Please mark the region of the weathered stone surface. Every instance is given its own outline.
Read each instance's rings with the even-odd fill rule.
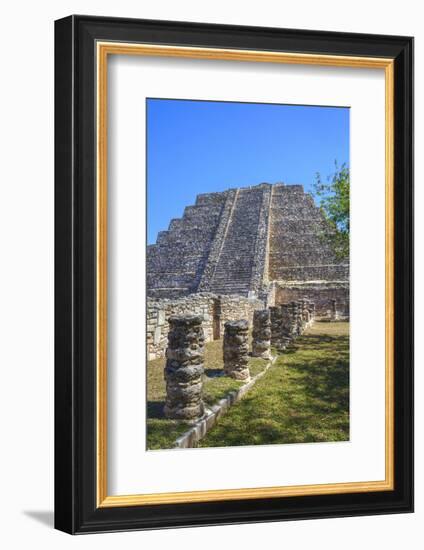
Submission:
[[[250,299],[242,296],[232,295],[228,296],[222,294],[219,298],[221,317],[221,335],[224,334],[225,321],[231,320],[247,319],[250,328],[252,327],[254,310],[261,309],[265,306],[262,301],[255,298]]]
[[[263,309],[254,311],[253,318],[252,345],[252,356],[267,359],[271,359],[270,345],[271,347],[271,325],[269,309]]]
[[[332,317],[332,300],[336,298],[338,319],[349,319],[349,285],[348,281],[325,281],[285,282],[279,281],[273,285],[274,292],[273,303],[287,303],[305,298],[314,303],[315,313],[317,320],[322,319],[330,320]]]
[[[269,280],[293,281],[348,280],[348,263],[340,263],[335,257],[329,241],[324,238],[331,231],[321,211],[314,203],[312,196],[304,191],[302,185],[283,185],[275,184],[272,190],[270,225],[269,234]]]
[[[278,345],[278,349],[283,350],[295,339],[305,331],[313,322],[315,314],[315,308],[314,304],[307,300],[302,300],[298,302],[285,303],[278,307],[269,309],[275,309],[274,315],[276,319],[275,328],[276,334],[275,339]]]
[[[208,293],[196,293],[176,299],[148,299],[147,304],[147,351],[149,360],[164,357],[168,342],[168,333],[169,329],[168,318],[174,315],[186,315],[195,313],[201,315],[203,319],[202,325],[206,342],[216,339],[222,338],[224,331],[224,325],[227,320],[248,319],[250,328],[252,324],[254,309],[263,309],[264,303],[257,299],[249,299],[243,296],[219,295]]]
[[[262,282],[262,276],[265,259],[267,227],[264,227],[262,214],[263,210],[262,206],[264,195],[263,187],[255,187],[238,189],[235,195],[232,209],[226,225],[224,237],[214,269],[210,275],[208,283],[203,280],[203,284],[208,284],[208,290],[220,294],[238,294],[248,296],[249,291],[257,290]],[[259,254],[256,250],[257,236],[265,234],[264,246]],[[263,254],[262,265],[258,266],[257,263],[260,259]],[[259,268],[260,274],[256,273]]]
[[[308,300],[305,300],[305,306],[306,310],[304,313],[307,322],[306,326],[308,327],[314,322],[315,318],[315,305],[312,301]]]
[[[157,322],[158,326],[160,326],[164,325],[166,320],[165,317],[165,311],[159,309],[157,313]]]
[[[332,299],[331,302],[331,318],[334,322],[335,321],[338,319],[337,304],[336,299]]]
[[[281,338],[282,344],[282,349],[286,349],[292,340],[296,338],[297,334],[297,329],[295,321],[292,315],[290,305],[288,304],[283,304],[280,306],[281,312],[281,326],[282,334]]]
[[[154,329],[154,337],[153,341],[154,345],[158,345],[160,341],[161,337],[161,330],[160,326],[159,326]]]
[[[164,413],[167,418],[182,420],[196,420],[204,414],[204,407],[202,399],[202,376],[204,372],[203,362],[204,358],[204,337],[202,325],[202,316],[197,315],[182,315],[169,317],[168,347],[166,353],[166,364],[164,372],[166,383],[166,398]]]
[[[306,328],[307,328],[309,321],[309,313],[307,308],[307,304],[306,300],[303,299],[299,301],[299,315],[300,333],[303,333]]]
[[[189,294],[197,291],[200,280],[215,234],[226,198],[226,192],[201,195],[197,198],[196,205],[186,207],[182,220],[172,220],[168,230],[159,233],[156,244],[147,246],[147,286],[149,296],[157,298],[174,298]]]
[[[309,301],[309,309],[311,322],[314,322],[316,317],[316,307],[314,302]]]
[[[321,211],[314,203],[312,196],[304,191],[301,185],[268,184],[264,183],[255,186],[199,195],[194,206],[187,206],[181,219],[172,220],[167,231],[162,231],[158,236],[156,244],[149,246],[147,252],[147,277],[148,295],[153,298],[174,298],[199,292],[210,292],[221,295],[255,296],[266,299],[270,282],[276,282],[280,285],[294,285],[310,283],[311,288],[301,290],[309,293],[323,288],[332,300],[331,292],[338,291],[338,302],[348,303],[349,279],[349,262],[339,262],[334,256],[329,239],[324,238],[332,232]],[[276,299],[275,303],[301,298],[313,298],[322,316],[329,310],[329,301],[315,299],[311,294],[304,294]],[[343,306],[344,318],[349,307]]]
[[[280,306],[273,306],[269,308],[270,312],[271,334],[271,345],[281,352],[285,347],[283,340],[283,325],[282,310]]]
[[[290,303],[290,309],[292,320],[293,326],[293,330],[295,335],[298,336],[301,334],[302,330],[302,320],[301,315],[300,304],[298,301],[294,301]]]
[[[229,321],[225,323],[223,354],[224,358],[224,371],[226,375],[238,380],[246,380],[250,378],[248,363],[248,350],[249,352],[248,335],[249,326],[247,320],[240,320],[236,321]]]

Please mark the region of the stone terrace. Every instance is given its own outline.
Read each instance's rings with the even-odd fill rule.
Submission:
[[[331,304],[334,299],[340,304],[341,317],[348,317],[349,285],[349,265],[336,261],[329,242],[324,239],[331,231],[310,193],[305,193],[301,185],[268,184],[263,183],[255,186],[199,195],[194,206],[187,206],[182,218],[172,220],[167,231],[162,231],[158,236],[156,244],[149,246],[147,252],[147,278],[148,296],[152,299],[173,299],[198,293],[212,293],[216,295],[258,297],[268,305],[291,299],[307,298],[316,301],[320,314],[325,315],[332,308]],[[323,293],[320,299],[319,293],[322,286]]]
[[[304,192],[302,186],[298,185],[287,186],[281,185],[274,185],[272,194],[269,239],[269,271],[268,276],[270,280],[286,281],[335,280],[348,280],[348,266],[340,264],[335,258],[329,243],[322,238],[323,234],[329,231],[322,213],[315,204],[311,195]]]
[[[250,290],[254,290],[253,278],[256,265],[257,240],[263,238],[262,249],[265,253],[266,245],[266,226],[261,233],[259,227],[263,210],[263,203],[267,201],[264,188],[257,187],[238,190],[234,200],[231,216],[226,229],[226,233],[218,255],[215,261],[215,268],[208,280],[202,280],[202,286],[217,294],[234,294],[247,295]]]
[[[199,195],[195,205],[186,207],[182,219],[175,219],[171,221],[168,231],[163,231],[159,233],[156,244],[147,247],[147,285],[149,294],[158,297],[173,297],[185,295],[196,291],[207,260],[221,214],[227,198],[226,193],[215,193],[205,196]]]

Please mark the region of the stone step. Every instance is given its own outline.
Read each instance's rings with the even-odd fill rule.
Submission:
[[[249,292],[249,288],[244,287],[220,287],[218,286],[214,288],[214,294],[235,295],[241,295],[246,296]]]
[[[319,279],[334,276],[333,270],[317,266],[335,263],[334,253],[329,243],[324,242],[319,233],[328,230],[328,226],[320,209],[315,204],[311,195],[303,192],[301,186],[294,187],[290,186],[284,187],[276,186],[273,193],[270,210],[269,268],[268,275],[270,279],[283,280],[308,280]]]
[[[257,288],[263,276],[267,238],[269,243],[268,266],[268,275],[271,280],[292,280],[344,279],[348,271],[348,266],[338,266],[331,248],[318,234],[327,229],[328,225],[310,194],[305,193],[302,186],[268,185],[228,190],[224,192],[202,194],[197,197],[195,205],[187,206],[181,218],[172,219],[167,230],[159,233],[157,243],[147,247],[148,288],[166,291],[170,288],[176,295],[179,290],[191,292],[201,289],[208,292],[248,295],[249,290]]]
[[[221,194],[216,194],[212,197],[204,197],[200,199],[198,204],[186,207],[182,218],[178,218],[171,220],[167,231],[163,231],[158,234],[157,243],[148,247],[147,254],[148,288],[154,290],[173,288],[192,291],[196,290],[200,276],[204,268],[220,217],[222,208],[225,203],[225,197]]]
[[[250,287],[252,272],[255,262],[255,248],[260,212],[262,204],[263,189],[241,189],[238,194],[228,226],[225,240],[212,279],[210,288],[212,292],[231,293],[247,293]]]
[[[237,278],[235,283],[233,284],[236,284],[244,286],[249,284],[250,282],[250,277],[248,278]],[[225,277],[221,277],[223,278],[215,278],[214,281],[214,286],[216,285],[229,284],[231,285],[231,283],[227,283],[227,278]]]

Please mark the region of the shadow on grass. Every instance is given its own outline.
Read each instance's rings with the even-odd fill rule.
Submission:
[[[163,411],[164,405],[165,405],[165,401],[148,401],[147,406],[147,414],[148,418],[153,419],[161,419],[165,418]]]
[[[224,371],[221,369],[215,369],[205,368],[205,369],[204,373],[206,377],[211,378],[215,378],[224,376]]]
[[[301,337],[283,353],[279,355],[275,364],[254,387],[245,398],[234,406],[207,435],[199,444],[203,447],[296,443],[334,441],[345,441],[349,439],[349,338],[346,334],[336,335],[326,333],[326,327],[319,326],[319,333],[307,334]]]
[[[297,356],[293,357],[288,364],[288,368],[294,369],[297,374],[297,384],[302,386],[306,398],[317,399],[320,403],[320,408],[324,409],[322,402],[328,403],[327,407],[331,410],[338,409],[344,410],[349,408],[349,394],[348,390],[349,384],[349,338],[345,336],[332,336],[310,335],[301,339],[296,347]],[[318,350],[322,357],[317,357]]]

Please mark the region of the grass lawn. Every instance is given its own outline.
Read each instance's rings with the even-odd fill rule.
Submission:
[[[147,449],[163,449],[172,447],[175,440],[190,427],[187,423],[169,420],[163,416],[163,408],[165,400],[165,382],[163,376],[163,372],[165,364],[165,358],[148,361],[147,370]],[[207,405],[212,405],[231,391],[239,388],[244,383],[227,377],[219,376],[223,369],[222,346],[222,339],[205,344],[205,370],[203,390],[204,394],[204,400]],[[255,376],[265,368],[267,361],[257,358],[250,358],[249,365],[251,377]]]
[[[200,447],[209,447],[342,441],[349,440],[349,322],[317,322],[287,350],[279,356],[273,367],[263,376],[241,401],[236,404],[220,419],[218,424],[199,443]]]

